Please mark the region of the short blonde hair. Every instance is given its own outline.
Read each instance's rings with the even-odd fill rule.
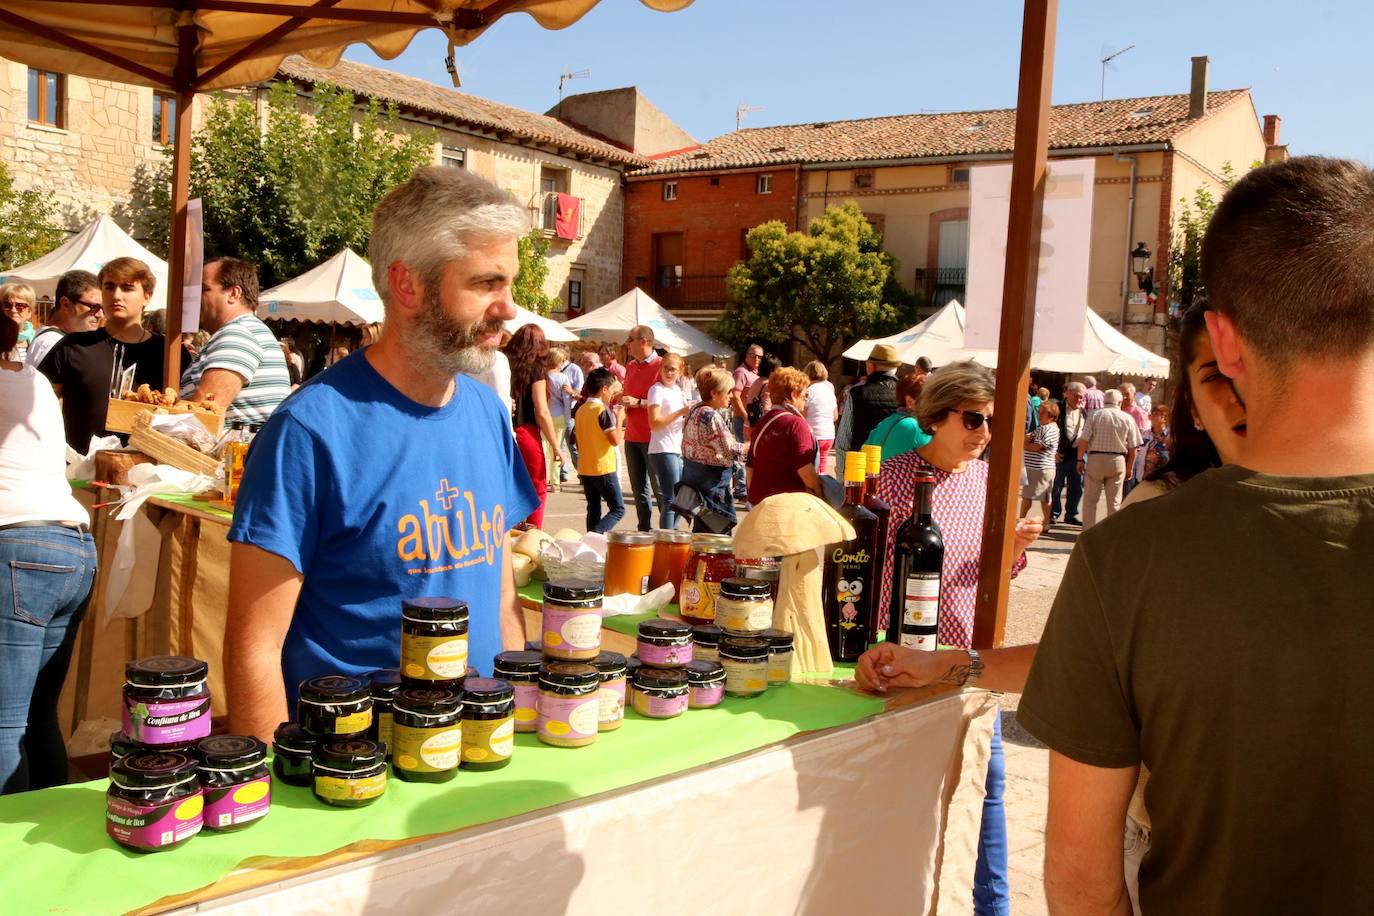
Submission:
[[[946,365],[927,378],[916,407],[917,420],[923,430],[930,434],[937,423],[951,410],[958,410],[964,402],[985,402],[994,400],[996,388],[994,372],[972,360],[963,360]]]
[[[17,281],[13,281],[0,285],[0,300],[6,300],[12,297],[24,300],[32,308],[36,303],[36,296],[33,287],[28,284]]]
[[[1045,411],[1051,418],[1057,420],[1060,415],[1060,409],[1057,403],[1049,399],[1045,399],[1040,406],[1039,410]]]
[[[660,373],[665,368],[671,365],[675,365],[679,371],[684,371],[684,361],[681,355],[670,353],[662,356],[660,367]]]
[[[828,379],[828,370],[824,363],[818,360],[813,360],[806,365],[803,370],[807,377],[814,382],[823,381]]]
[[[699,393],[703,400],[707,400],[723,391],[733,390],[734,383],[732,374],[723,368],[716,366],[707,366],[699,370],[695,378],[696,385]]]
[[[811,382],[803,372],[791,367],[779,367],[768,376],[767,387],[770,399],[776,405],[789,400],[806,391]]]

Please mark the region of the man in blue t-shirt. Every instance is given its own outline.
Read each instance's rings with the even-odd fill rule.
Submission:
[[[437,595],[463,599],[470,608],[469,660],[486,674],[502,648],[522,648],[526,637],[505,536],[509,526],[528,515],[537,503],[533,486],[512,440],[502,404],[490,390],[461,374],[489,368],[505,321],[515,314],[510,288],[518,267],[516,239],[528,230],[528,215],[508,193],[462,169],[425,168],[387,195],[375,210],[368,257],[387,312],[382,338],[315,377],[284,402],[254,441],[235,508],[224,660],[231,730],[268,739],[277,723],[294,717],[298,684],[312,677],[398,666],[402,598]]]

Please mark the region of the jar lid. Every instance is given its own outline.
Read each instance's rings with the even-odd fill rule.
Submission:
[[[626,658],[623,654],[609,651],[602,651],[591,663],[598,671],[602,680],[610,680],[625,674],[627,663]]]
[[[680,669],[667,669],[648,666],[642,666],[636,670],[634,677],[635,686],[642,689],[673,689],[685,687],[688,683],[688,676],[686,672]]]
[[[593,666],[586,664],[563,662],[549,662],[542,667],[539,674],[540,683],[558,687],[588,688],[596,686],[599,682],[599,672]]]
[[[794,641],[794,634],[788,631],[777,629],[767,629],[757,634],[758,638],[762,638],[770,648],[792,648]]]
[[[763,639],[748,637],[741,637],[727,636],[720,641],[719,648],[720,657],[743,661],[763,659],[768,655],[768,645]]]
[[[393,697],[399,688],[401,681],[399,669],[377,669],[362,675],[370,682],[370,690],[373,697]]]
[[[709,660],[694,660],[686,665],[686,672],[689,683],[695,684],[712,682],[725,677],[724,667],[718,662]]]
[[[654,544],[655,536],[652,532],[621,530],[608,532],[606,537],[609,544],[646,545]]]
[[[632,680],[635,672],[642,666],[642,662],[637,655],[631,655],[626,662],[626,669],[627,677]]]
[[[726,579],[721,583],[720,590],[721,596],[734,599],[753,600],[766,599],[771,596],[771,590],[768,582],[745,578],[735,577]]]
[[[511,700],[514,696],[513,686],[505,679],[472,677],[465,680],[463,690],[463,700],[464,706],[473,705],[481,706],[488,705],[497,705]]]
[[[602,597],[603,587],[601,583],[583,579],[561,579],[556,581],[546,581],[543,590],[544,597],[566,602],[574,602],[598,600]]]
[[[694,643],[707,646],[714,646],[718,644],[724,632],[721,628],[713,624],[695,625],[692,630],[692,638]]]
[[[698,543],[694,538],[691,547],[692,552],[703,555],[730,555],[733,549],[732,545],[727,539],[724,543],[716,542],[710,542]]]
[[[456,714],[461,710],[464,695],[459,691],[442,688],[404,688],[398,691],[393,702],[393,707],[396,712],[407,712],[420,715],[437,716],[448,716]]]
[[[163,655],[138,659],[125,664],[125,678],[129,683],[139,686],[188,686],[205,680],[208,674],[208,663],[192,657]]]
[[[110,771],[111,780],[117,785],[128,788],[164,789],[183,783],[195,783],[198,763],[191,754],[182,752],[147,751],[128,755],[115,762]]]
[[[494,672],[499,675],[518,674],[537,674],[543,662],[543,657],[540,652],[527,650],[513,650],[500,652],[494,659]]]
[[[261,764],[266,759],[267,747],[263,742],[255,737],[234,735],[215,735],[200,740],[196,745],[197,754],[205,766],[212,769]]]
[[[466,622],[469,615],[468,604],[464,600],[441,596],[424,596],[402,600],[401,607],[403,617],[425,622]]]
[[[291,722],[283,722],[274,730],[273,745],[274,749],[307,754],[313,750],[318,741],[316,737],[303,729],[299,724]]]
[[[316,745],[312,755],[312,761],[318,767],[346,772],[364,771],[385,763],[386,748],[383,743],[362,738],[350,738],[326,741]]]
[[[723,546],[727,548],[732,548],[732,538],[727,535],[722,535],[706,533],[692,533],[690,542],[694,548],[698,547],[715,546]]]
[[[299,694],[301,699],[314,704],[332,704],[354,702],[369,698],[371,693],[369,682],[357,677],[337,675],[327,675],[306,680],[300,683]]]
[[[692,539],[691,532],[668,529],[656,529],[653,533],[654,541],[662,543],[690,543]]]
[[[110,742],[111,755],[119,758],[145,750],[145,745],[129,737],[121,729],[111,733]]]
[[[638,629],[638,636],[647,638],[670,639],[690,638],[692,634],[692,626],[684,622],[662,619],[650,619],[640,623]]]

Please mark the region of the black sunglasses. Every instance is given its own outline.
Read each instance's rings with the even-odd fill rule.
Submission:
[[[960,414],[964,428],[969,431],[974,431],[979,429],[986,423],[991,431],[992,417],[984,414],[978,411],[970,410],[958,410],[950,407],[947,413],[956,413]]]

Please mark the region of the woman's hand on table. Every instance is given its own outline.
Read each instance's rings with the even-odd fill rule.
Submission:
[[[921,687],[937,683],[946,683],[958,686],[967,678],[969,655],[961,650],[930,651],[910,649],[887,643],[880,643],[863,654],[856,666],[856,679],[860,687],[867,691],[883,693],[890,687]]]

